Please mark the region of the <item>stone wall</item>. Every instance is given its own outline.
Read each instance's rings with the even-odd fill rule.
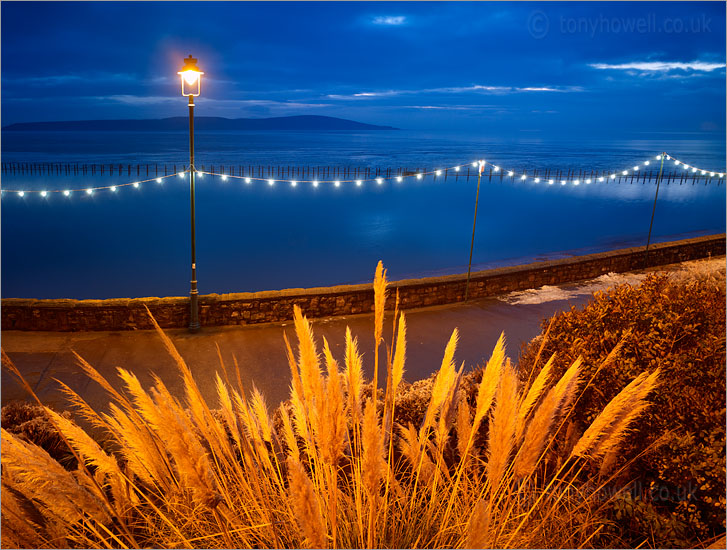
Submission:
[[[132,330],[152,328],[145,305],[163,328],[187,327],[189,320],[189,301],[187,297],[92,300],[57,299],[53,300],[2,299],[2,330],[59,331]],[[294,303],[299,305],[307,316],[312,318],[363,313],[373,311],[373,292],[371,284],[330,287],[200,296],[200,323],[204,326],[241,325],[283,321],[292,319]],[[469,294],[471,298],[480,298],[508,292],[593,278],[609,272],[626,272],[644,267],[644,246],[601,253],[476,272],[471,277]],[[464,299],[466,275],[447,276],[397,281],[390,284],[390,308],[398,288],[400,296],[400,308],[405,309],[458,302]],[[725,254],[725,234],[651,245],[648,260],[650,266],[661,265]]]

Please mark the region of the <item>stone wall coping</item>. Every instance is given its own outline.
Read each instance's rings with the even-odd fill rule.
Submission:
[[[87,308],[131,308],[147,306],[188,306],[188,296],[174,297],[113,298],[109,299],[46,299],[2,298],[2,304],[9,306],[69,309],[78,307]],[[234,302],[315,296],[328,296],[345,295],[361,292],[372,292],[372,283],[305,288],[294,288],[265,291],[199,295],[200,306],[223,302]],[[471,274],[472,281],[510,275],[520,272],[541,271],[564,265],[576,265],[605,259],[622,257],[645,251],[645,245],[591,254],[496,268],[478,271]],[[424,287],[467,280],[465,273],[439,276],[408,279],[390,282],[389,289]],[[652,252],[677,245],[688,245],[725,239],[725,234],[719,234],[654,244],[649,247]]]

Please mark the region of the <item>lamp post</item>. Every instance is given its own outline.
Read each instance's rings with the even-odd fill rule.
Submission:
[[[189,98],[189,128],[190,160],[189,164],[190,176],[191,236],[191,278],[190,301],[190,319],[189,332],[199,332],[200,326],[198,312],[198,295],[196,271],[196,248],[195,225],[195,176],[194,153],[194,102],[193,98],[199,96],[201,91],[201,77],[204,73],[200,71],[196,65],[197,60],[190,55],[184,61],[184,67],[178,73],[181,78],[181,87],[182,95]]]

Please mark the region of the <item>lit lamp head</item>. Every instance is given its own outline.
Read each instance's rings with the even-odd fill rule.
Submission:
[[[182,70],[178,72],[181,78],[181,87],[183,96],[199,96],[201,91],[201,77],[204,73],[200,71],[196,64],[198,60],[189,55],[189,57],[184,59],[184,66]]]

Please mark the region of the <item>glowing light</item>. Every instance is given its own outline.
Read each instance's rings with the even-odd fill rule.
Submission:
[[[635,165],[637,166],[634,166],[634,170],[637,171],[640,169],[639,165]]]
[[[510,177],[511,177],[515,174],[511,171],[509,171],[507,175]]]
[[[573,183],[575,185],[579,185],[580,181],[579,183],[579,180],[574,180]]]
[[[381,178],[376,178],[376,183],[380,185],[383,184],[383,179]]]
[[[269,186],[273,186],[275,182],[275,180],[273,179],[268,179],[268,182]]]
[[[203,176],[203,173],[199,171],[196,171],[196,175],[200,178],[204,177]]]
[[[660,155],[658,155],[654,158],[657,160],[661,160],[662,156]]]
[[[182,178],[183,176],[184,178],[184,172],[180,172],[179,174],[178,172],[178,177]]]
[[[251,182],[251,178],[247,177],[245,179],[245,183],[248,184],[252,183]]]
[[[554,183],[554,181],[555,180],[552,179],[548,180],[548,184],[551,185],[555,184]]]
[[[598,180],[599,182],[603,182],[604,180],[604,178],[603,177],[599,177]]]
[[[627,175],[628,173],[627,169],[626,171],[625,169],[622,173],[622,175]]]
[[[612,180],[616,178],[616,174],[611,174],[610,179],[612,179]]]
[[[45,191],[41,191],[41,193],[40,193],[42,197],[46,197],[47,195],[47,191],[43,190]]]
[[[592,180],[590,179],[586,179],[586,184],[590,184]]]
[[[362,184],[362,180],[356,180],[356,184],[357,186],[361,186]]]
[[[476,161],[474,162],[472,162],[472,167],[476,167],[478,166],[478,162]]]
[[[314,187],[318,187],[319,183],[317,180],[315,182],[314,180],[312,184],[313,186]]]
[[[703,169],[701,172],[701,175],[705,175],[706,173],[705,169],[704,171]]]
[[[397,176],[396,179],[397,182],[402,182],[403,178],[401,176]]]
[[[540,178],[535,178],[534,181],[535,183],[539,183],[540,182]]]
[[[335,187],[340,187],[340,183],[342,183],[338,180],[337,179],[334,183]]]
[[[139,188],[140,184],[138,182],[134,182],[133,185],[135,188]]]
[[[92,195],[93,193],[93,189],[88,188],[87,190],[86,188],[86,194],[88,195]]]
[[[454,168],[456,172],[459,172],[460,170],[460,166],[457,166]]]
[[[698,169],[695,167],[692,169],[692,172],[697,172]]]
[[[222,179],[223,181],[227,181],[228,177],[226,175],[222,175]]]
[[[714,172],[710,172],[710,177],[714,177],[715,173]]]
[[[724,174],[722,173],[720,173],[718,174],[719,178],[723,178]]]
[[[117,188],[116,186],[111,186],[110,189],[112,192],[116,192]]]
[[[498,166],[494,166],[493,169],[494,172],[498,172],[500,169],[500,167]]]
[[[24,197],[25,193],[24,191],[19,191],[18,194],[20,197]]]
[[[567,181],[566,183],[566,180],[561,180],[561,185],[566,185]]]
[[[421,173],[417,173],[416,175],[416,179],[421,180],[423,176]]]
[[[162,178],[157,178],[156,181],[158,183],[162,183]]]
[[[527,176],[526,175],[522,175],[520,179],[522,180],[526,180]]]
[[[688,169],[689,167],[688,165],[684,164],[682,165],[683,169]]]
[[[197,81],[200,75],[200,72],[192,70],[186,70],[181,72],[182,76],[189,86],[194,85]]]
[[[647,166],[650,164],[650,161],[646,160],[644,164]]]
[[[442,172],[441,170],[436,170],[435,172],[436,176],[440,176]]]
[[[70,191],[68,190],[64,190],[63,193],[63,195],[67,197],[70,196]]]
[[[680,161],[679,160],[675,160],[675,165],[679,165],[680,163]]]
[[[297,181],[293,180],[290,183],[292,187],[296,187],[297,185]]]

